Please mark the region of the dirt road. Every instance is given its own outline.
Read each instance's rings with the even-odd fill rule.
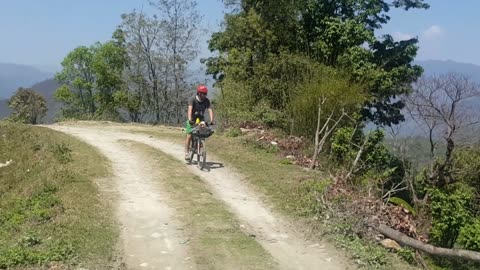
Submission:
[[[166,191],[158,187],[154,181],[162,181],[145,165],[153,162],[149,157],[127,147],[122,143],[126,140],[144,144],[154,148],[179,160],[183,160],[183,146],[167,140],[158,139],[147,135],[130,133],[124,129],[106,128],[97,125],[89,126],[52,125],[48,127],[74,136],[94,146],[111,161],[113,174],[111,181],[111,191],[118,195],[116,212],[122,229],[123,256],[128,269],[198,269],[195,261],[190,259],[191,255],[188,247],[185,233],[188,229],[188,224],[182,224],[177,217],[180,213],[170,206],[171,199]],[[351,269],[340,257],[338,252],[320,243],[306,241],[304,237],[291,229],[287,220],[273,211],[246,185],[242,181],[242,177],[226,167],[216,168],[209,171],[201,171],[193,165],[181,165],[192,174],[199,176],[211,192],[233,213],[240,224],[242,232],[258,242],[264,250],[272,256],[276,263],[274,268],[285,269]],[[237,269],[244,269],[240,260]],[[161,166],[154,164],[158,170],[162,170]]]

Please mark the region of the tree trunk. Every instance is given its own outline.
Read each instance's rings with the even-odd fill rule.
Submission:
[[[393,229],[383,224],[379,224],[378,231],[392,239],[400,243],[432,255],[446,257],[461,259],[477,262],[480,262],[480,252],[458,249],[451,249],[436,247],[432,245],[426,244],[422,242],[409,237],[408,236]]]
[[[83,111],[83,113],[86,113],[87,111],[87,105],[85,103],[83,92],[83,91],[80,87],[79,89],[79,93],[82,105]]]
[[[318,113],[317,120],[317,125],[315,137],[315,148],[314,153],[310,167],[312,169],[314,169],[318,153],[319,141],[320,133],[321,115],[321,107],[322,103],[319,99]]]

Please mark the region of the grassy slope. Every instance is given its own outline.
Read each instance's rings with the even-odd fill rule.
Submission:
[[[11,267],[45,267],[54,261],[62,266],[76,265],[88,267],[95,265],[96,269],[108,268],[112,261],[118,234],[109,205],[99,195],[99,190],[92,180],[104,177],[108,174],[107,161],[92,148],[81,142],[63,134],[43,128],[0,122],[0,163],[13,159],[9,166],[0,168],[0,268]]]

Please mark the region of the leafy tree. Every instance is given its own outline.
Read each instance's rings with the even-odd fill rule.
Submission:
[[[246,75],[253,77],[257,75],[254,68],[257,63],[261,63],[272,54],[278,55],[282,51],[304,55],[319,63],[346,70],[352,75],[349,79],[367,86],[368,94],[373,97],[365,102],[365,106],[362,111],[363,119],[386,125],[395,124],[404,119],[400,112],[404,105],[397,97],[412,90],[410,85],[423,73],[421,67],[410,65],[417,52],[417,39],[397,42],[389,35],[377,38],[374,33],[390,20],[388,13],[391,7],[407,9],[418,8],[428,8],[428,4],[420,0],[391,1],[367,0],[320,1],[316,0],[278,1],[225,1],[231,6],[235,6],[233,13],[225,15],[225,28],[220,32],[213,34],[209,44],[210,50],[218,52],[218,56],[205,59],[209,72],[219,82],[228,75],[238,79],[235,73],[229,74],[232,65],[244,70]],[[241,55],[232,60],[231,54]],[[234,61],[240,59],[244,61]]]
[[[82,114],[94,114],[96,110],[96,106],[94,100],[94,89],[95,77],[92,65],[94,54],[94,49],[83,46],[81,46],[76,48],[65,57],[61,64],[63,68],[62,71],[55,75],[56,80],[65,85],[61,90],[62,94],[57,95],[59,100],[67,104],[71,107],[79,106],[78,111]],[[63,101],[62,97],[69,97]],[[67,89],[69,93],[67,95]]]
[[[47,110],[46,101],[44,97],[32,89],[19,88],[16,92],[11,98],[8,103],[9,108],[13,110],[11,117],[14,121],[30,124],[37,124],[40,119],[46,115]]]
[[[92,66],[95,76],[95,87],[97,91],[96,100],[98,102],[100,113],[107,113],[111,114],[115,112],[116,106],[114,99],[114,93],[125,88],[125,82],[123,76],[123,72],[129,61],[127,52],[125,48],[125,42],[121,31],[117,30],[114,34],[115,39],[103,44],[97,44],[95,50]]]
[[[75,92],[65,84],[64,84],[55,91],[53,96],[57,100],[62,102],[63,104],[60,110],[63,117],[69,118],[73,118],[83,116],[86,114],[84,104],[84,100],[80,94],[79,96],[79,92]]]
[[[162,48],[160,46],[160,40],[161,26],[159,21],[156,16],[151,18],[143,13],[135,11],[127,14],[122,14],[122,24],[119,26],[125,35],[126,44],[129,57],[135,66],[127,71],[129,76],[134,77],[137,86],[148,84],[148,88],[139,87],[136,91],[141,91],[141,96],[145,98],[145,106],[154,116],[157,123],[161,121],[162,104],[168,103],[168,96],[165,88],[161,80],[161,73],[163,61],[161,57]]]
[[[116,105],[117,104],[119,108],[121,108],[125,109],[128,113],[131,121],[135,122],[139,122],[140,121],[142,117],[141,108],[141,101],[142,101],[141,97],[134,95],[136,94],[131,92],[125,91],[117,91],[113,94],[113,98]]]
[[[100,116],[106,113],[111,116],[116,114],[116,107],[113,96],[115,92],[123,89],[125,84],[123,76],[123,72],[129,61],[125,46],[123,36],[120,31],[116,31],[113,35],[114,39],[103,44],[97,43],[89,47],[81,46],[76,48],[66,56],[62,63],[63,70],[55,75],[57,81],[64,83],[54,94],[55,98],[64,103],[65,107],[62,111],[64,116],[71,117]]]

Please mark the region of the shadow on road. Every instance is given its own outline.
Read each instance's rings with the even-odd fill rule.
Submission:
[[[205,166],[203,170],[204,171],[209,171],[213,169],[217,169],[222,168],[224,167],[223,163],[215,162],[206,162]],[[193,162],[189,164],[193,165],[197,166],[198,165],[197,161],[193,161]]]

